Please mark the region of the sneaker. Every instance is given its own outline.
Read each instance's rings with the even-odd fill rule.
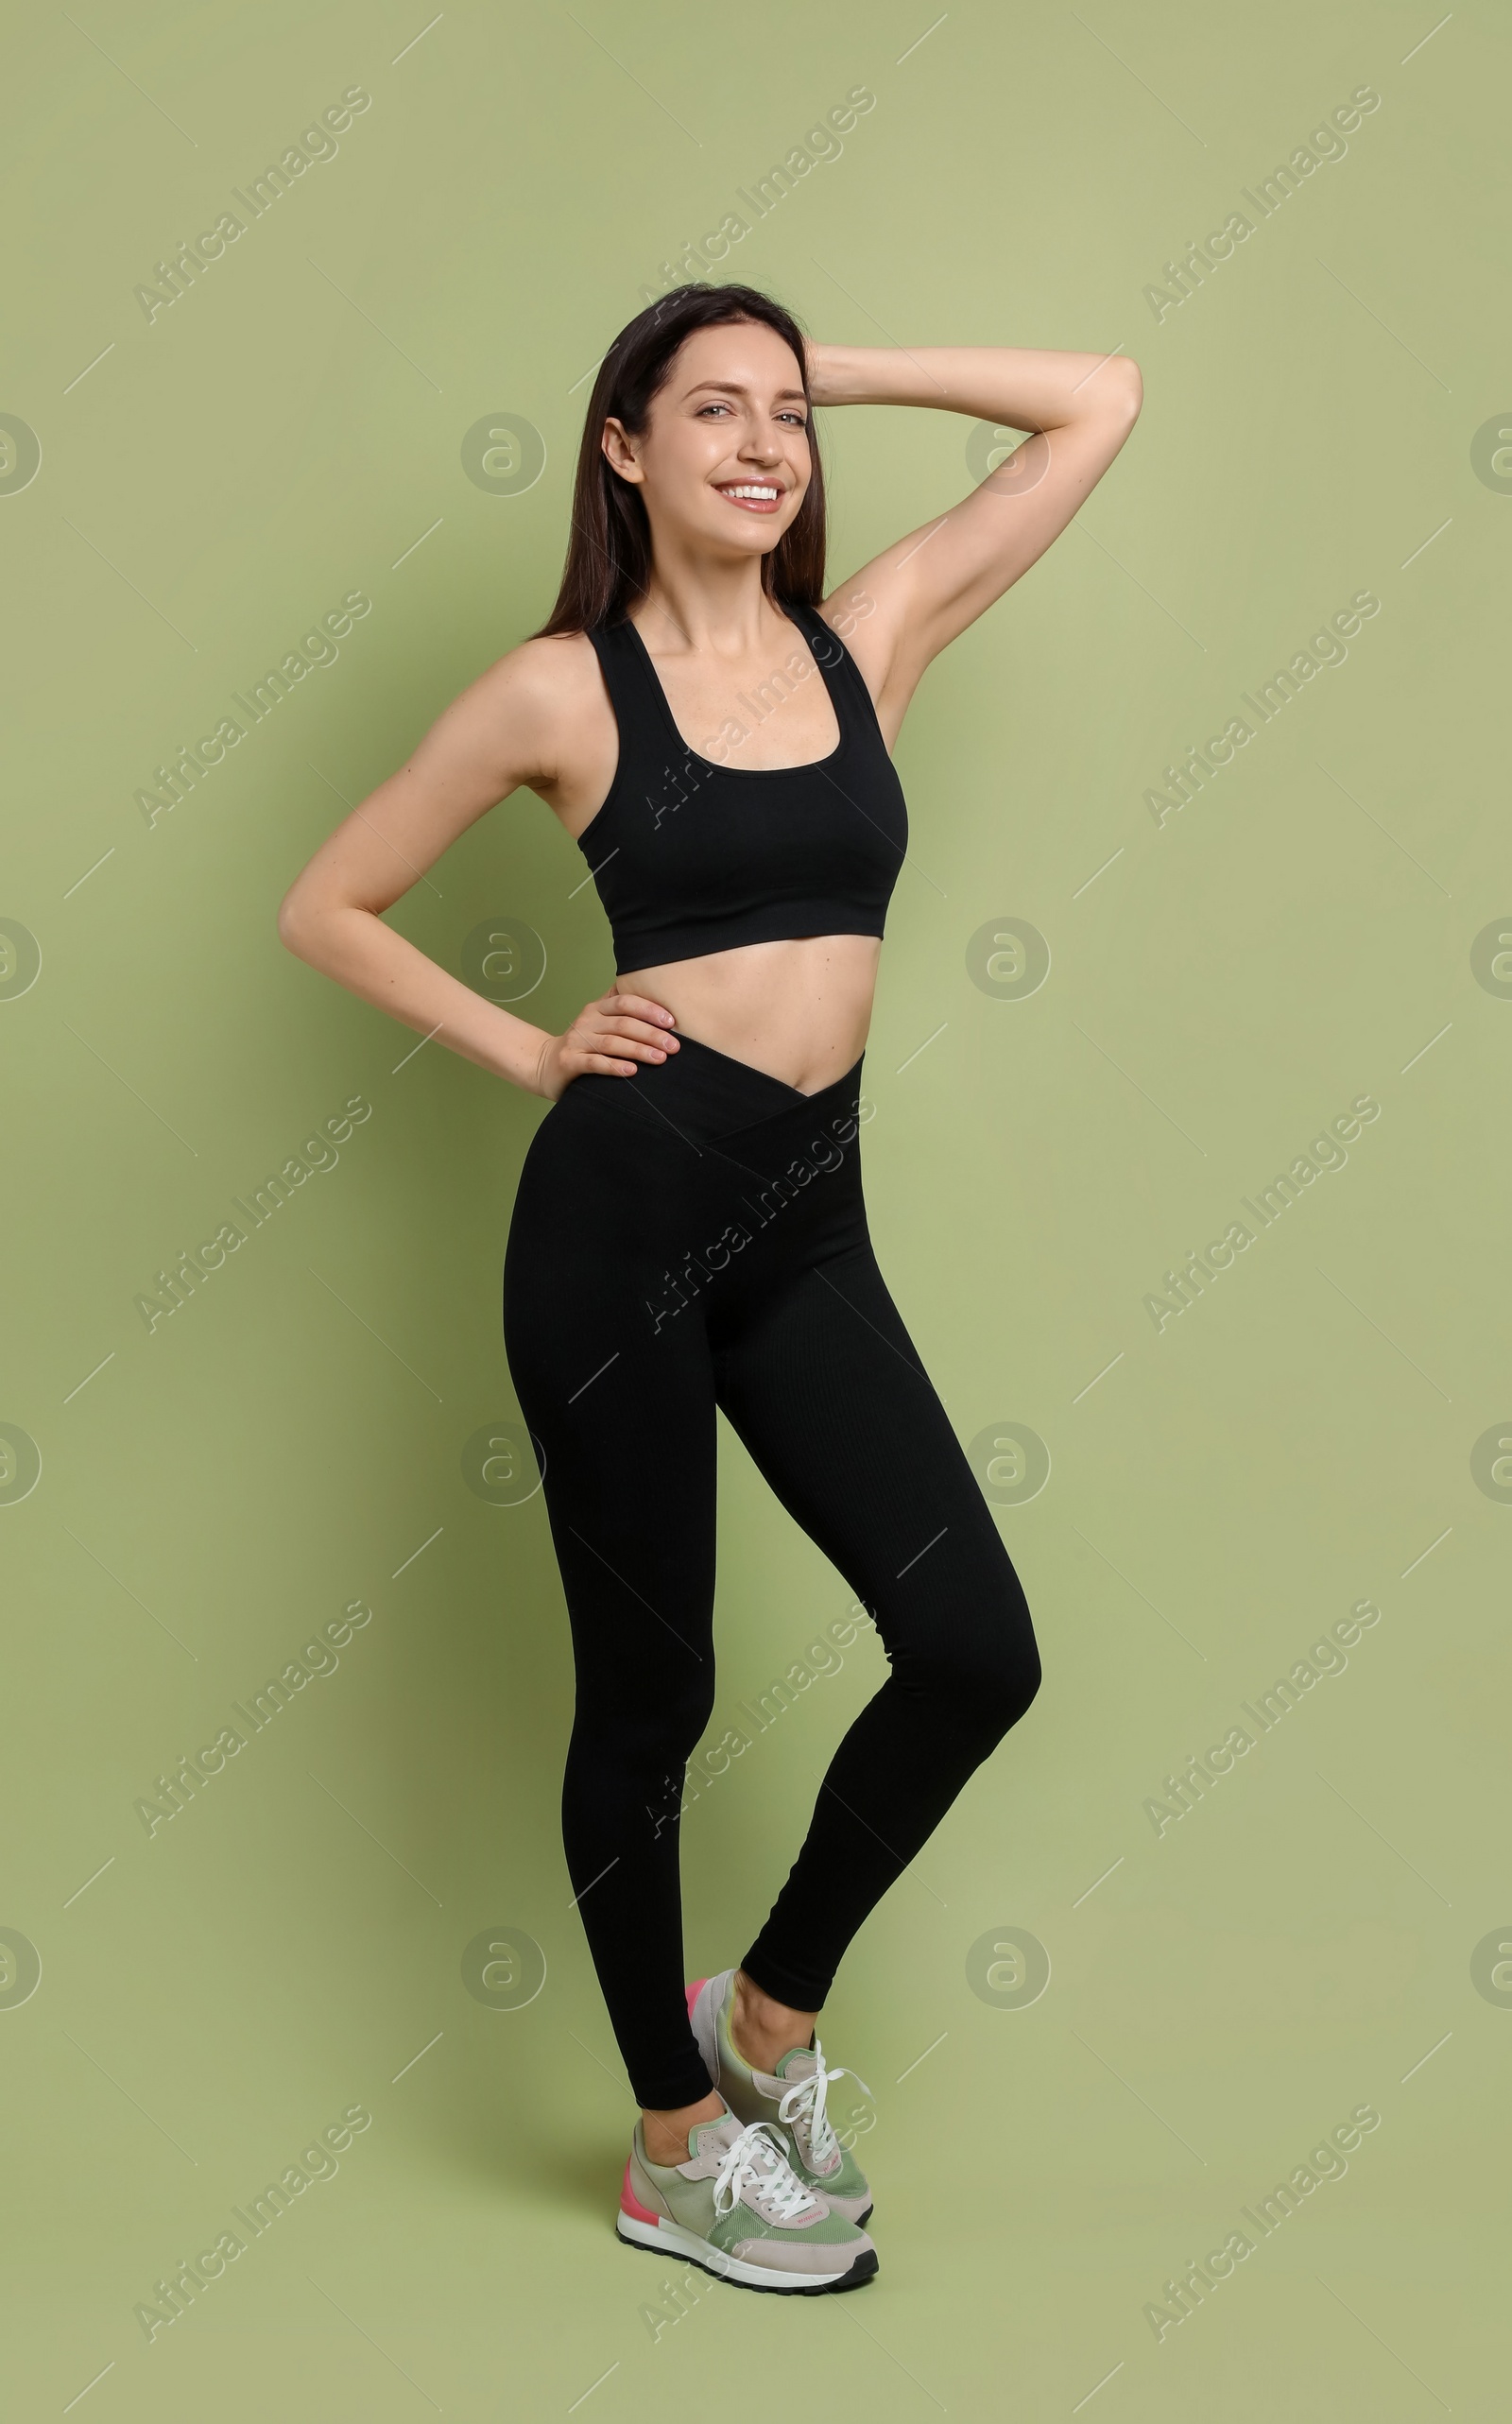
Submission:
[[[871,2092],[854,2072],[826,2066],[816,2033],[813,2049],[794,2048],[781,2057],[774,2074],[754,2070],[734,2048],[730,2030],[736,1973],[733,1969],[687,1986],[689,2018],[711,2080],[733,2113],[747,2123],[764,2123],[782,2138],[793,2170],[803,2183],[820,2193],[832,2210],[858,2226],[869,2219],[874,2204],[866,2177],[850,2153],[840,2144],[826,2112],[828,2083],[850,2075],[868,2097]]]
[[[642,2123],[638,2119],[624,2179],[616,2228],[620,2239],[664,2255],[672,2253],[738,2285],[755,2289],[808,2295],[849,2289],[874,2276],[879,2268],[873,2242],[797,2178],[786,2160],[781,2140],[761,2123],[746,2124],[730,2111],[691,2129],[689,2160],[671,2166],[655,2165],[646,2156]]]

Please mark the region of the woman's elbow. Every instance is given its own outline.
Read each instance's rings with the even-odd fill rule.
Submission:
[[[277,929],[280,940],[290,952],[302,958],[308,958],[313,920],[309,905],[296,883],[283,898],[277,915]]]

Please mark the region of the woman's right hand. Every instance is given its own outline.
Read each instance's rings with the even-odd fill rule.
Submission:
[[[639,1061],[661,1062],[679,1048],[677,1039],[666,1031],[676,1024],[672,1012],[648,997],[612,990],[586,1006],[561,1036],[545,1038],[537,1064],[533,1091],[555,1103],[572,1081],[585,1073],[632,1076]]]

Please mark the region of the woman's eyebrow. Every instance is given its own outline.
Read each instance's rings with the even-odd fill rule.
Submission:
[[[709,380],[697,383],[685,392],[689,396],[708,390],[743,396],[748,396],[752,391],[741,382]],[[790,388],[776,391],[775,401],[806,401],[802,388]]]

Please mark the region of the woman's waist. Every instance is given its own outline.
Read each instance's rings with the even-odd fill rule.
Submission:
[[[844,933],[745,944],[620,973],[616,990],[648,997],[673,1012],[677,1035],[770,1076],[797,1093],[812,1096],[852,1071],[864,1053],[875,992],[880,939],[870,936]]]
[[[740,1245],[768,1233],[785,1241],[781,1255],[820,1260],[866,1238],[859,1136],[874,1109],[863,1091],[863,1056],[828,1085],[808,1092],[691,1038],[662,1063],[640,1063],[633,1078],[589,1072],[572,1081],[538,1128],[522,1175],[516,1212],[568,1267],[591,1268],[607,1223],[619,1260],[659,1272],[683,1249],[731,1231]],[[765,1248],[741,1264],[754,1274],[768,1265]]]

